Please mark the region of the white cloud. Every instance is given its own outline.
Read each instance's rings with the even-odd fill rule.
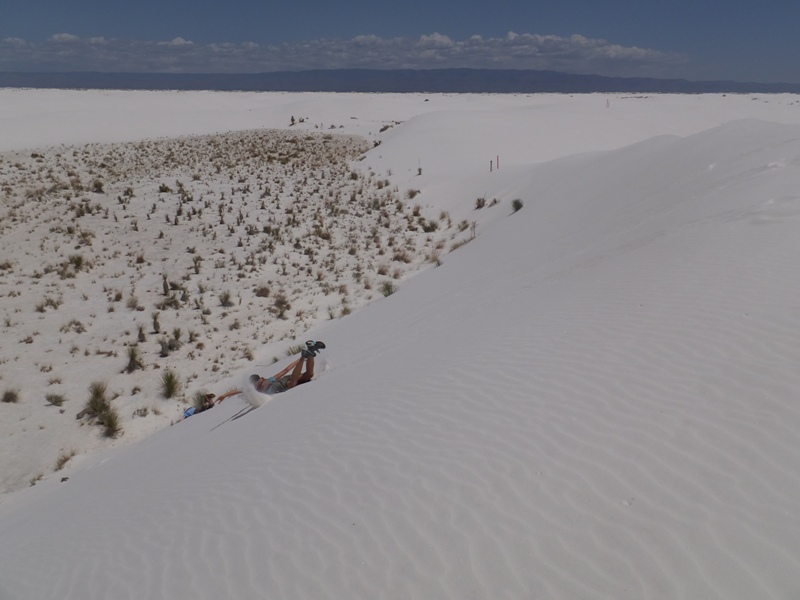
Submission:
[[[192,45],[193,43],[192,41],[188,41],[181,37],[176,37],[171,40],[167,42],[158,42],[159,45],[168,45],[177,46]]]
[[[450,37],[438,33],[434,33],[430,35],[424,35],[420,37],[416,45],[419,47],[430,48],[453,48],[456,44]]]
[[[68,33],[55,34],[43,43],[29,43],[17,38],[7,38],[0,46],[0,70],[58,71],[81,70],[120,72],[256,72],[313,69],[358,68],[491,68],[544,69],[610,75],[676,76],[676,70],[689,60],[684,56],[645,48],[627,47],[580,35],[562,36],[510,32],[503,37],[491,38],[474,35],[462,40],[455,40],[446,35],[436,32],[415,38],[384,38],[374,35],[361,35],[348,39],[322,39],[262,45],[253,42],[201,44],[179,37],[166,41],[136,41],[96,37],[84,39]],[[69,43],[69,52],[62,51]]]
[[[72,43],[81,41],[79,37],[68,33],[53,34],[49,39],[51,42],[60,43]]]

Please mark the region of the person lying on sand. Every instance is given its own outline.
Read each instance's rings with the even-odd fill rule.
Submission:
[[[301,352],[301,357],[273,376],[264,378],[256,374],[250,376],[249,381],[258,392],[271,395],[283,392],[310,381],[314,376],[314,358],[319,351],[325,348],[325,343],[317,341],[308,341],[305,348]],[[207,394],[201,408],[189,407],[184,412],[184,419],[208,409],[221,402],[228,397],[243,393],[238,389],[234,389],[223,394],[215,399],[214,394]]]
[[[314,375],[314,358],[317,352],[325,348],[325,344],[318,341],[308,341],[301,353],[301,357],[272,377],[264,378],[256,374],[251,375],[249,380],[258,392],[272,395],[283,392],[310,381]]]
[[[217,403],[225,399],[230,394],[225,394],[217,399],[213,393],[210,393],[205,395],[202,403],[198,406],[191,406],[184,411],[183,417],[184,419],[209,409],[213,407]]]

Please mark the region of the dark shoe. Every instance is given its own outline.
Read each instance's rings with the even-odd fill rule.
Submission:
[[[323,342],[310,340],[305,343],[307,348],[307,349],[315,353],[325,348],[327,346]]]

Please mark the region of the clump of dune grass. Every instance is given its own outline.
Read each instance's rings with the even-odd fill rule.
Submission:
[[[68,461],[77,454],[75,450],[71,450],[69,451],[65,451],[60,454],[56,462],[55,467],[55,471],[59,471],[63,469]]]
[[[5,403],[18,403],[20,398],[18,389],[8,389],[4,391],[2,396],[0,400]]]
[[[127,353],[128,357],[128,362],[124,370],[128,373],[132,373],[139,368],[143,370],[145,366],[142,360],[140,350],[139,352],[138,346],[133,345],[128,347]]]
[[[231,292],[227,290],[222,292],[218,296],[219,300],[222,307],[232,307],[234,304]]]
[[[89,398],[84,408],[86,414],[90,417],[97,417],[101,415],[109,409],[110,405],[107,398],[107,384],[103,381],[93,381],[89,387]]]
[[[122,429],[118,412],[114,408],[109,406],[107,410],[98,417],[98,424],[102,425],[104,429],[104,435],[107,437],[115,437],[120,433]]]
[[[103,426],[105,437],[116,437],[122,430],[119,415],[115,408],[111,406],[107,396],[108,391],[106,382],[102,381],[93,381],[89,387],[89,398],[83,410],[78,416],[87,416],[95,421],[98,425]]]
[[[387,297],[393,294],[397,291],[397,287],[395,283],[391,281],[386,281],[381,284],[380,289],[381,293],[386,297]]]
[[[163,397],[168,399],[176,396],[182,389],[183,385],[179,375],[171,369],[166,369],[160,379],[160,388]]]
[[[300,345],[293,345],[288,348],[286,352],[287,357],[288,356],[292,356],[298,354],[303,350],[304,346]]]
[[[206,389],[202,389],[195,392],[192,397],[192,405],[198,411],[202,410],[207,399],[208,393]]]
[[[55,406],[62,406],[66,399],[62,394],[49,393],[45,395],[46,402],[47,400],[48,405]]]

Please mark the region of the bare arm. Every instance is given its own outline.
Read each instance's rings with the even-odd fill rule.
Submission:
[[[216,398],[215,403],[218,403],[231,396],[242,393],[241,392],[241,390],[235,389],[227,392]]]

